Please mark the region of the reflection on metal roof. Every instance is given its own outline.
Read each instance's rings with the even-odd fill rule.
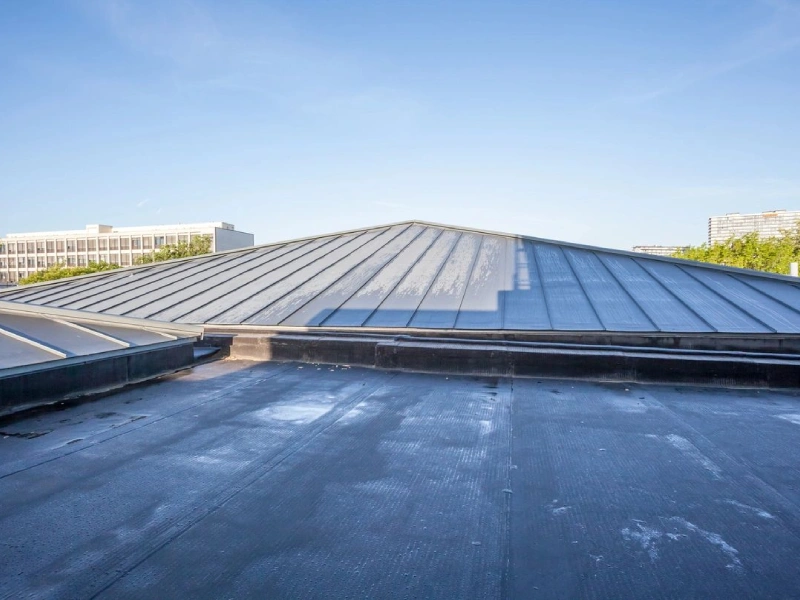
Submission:
[[[29,367],[66,359],[84,358],[123,352],[197,336],[201,333],[198,328],[157,323],[142,322],[138,320],[59,309],[45,308],[0,301],[0,377],[8,375],[12,369],[15,373],[22,367]]]
[[[424,328],[449,329],[651,332],[800,333],[800,287],[787,277],[600,248],[416,222],[407,222],[132,268],[0,292],[0,298],[16,302],[180,323],[235,325]]]

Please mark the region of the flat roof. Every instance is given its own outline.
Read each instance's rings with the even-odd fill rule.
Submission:
[[[17,302],[182,323],[255,326],[416,328],[454,330],[659,332],[664,333],[739,333],[765,336],[800,333],[800,288],[795,278],[657,256],[421,222],[404,222],[126,269],[1,291],[0,298]]]
[[[5,594],[17,597],[299,597],[544,598],[725,597],[790,597],[800,588],[796,557],[800,551],[800,402],[798,393],[547,380],[401,374],[338,366],[219,361],[149,385],[126,389],[102,400],[0,422],[0,535],[6,548],[0,569]]]

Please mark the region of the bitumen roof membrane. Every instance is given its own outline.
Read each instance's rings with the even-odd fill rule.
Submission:
[[[800,579],[800,398],[796,392],[396,373],[331,365],[218,361],[92,402],[0,421],[0,580],[3,597],[104,598],[678,598],[783,598],[796,596]]]

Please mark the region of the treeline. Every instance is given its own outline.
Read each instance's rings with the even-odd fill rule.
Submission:
[[[154,252],[140,256],[134,261],[135,265],[147,264],[151,263],[206,254],[211,252],[212,236],[205,235],[194,237],[188,242],[181,242],[177,244],[163,246]],[[120,269],[120,264],[102,262],[91,262],[85,266],[67,266],[62,263],[50,266],[46,269],[36,272],[20,280],[19,284],[24,285],[44,282],[105,271]]]
[[[782,274],[789,274],[791,262],[800,262],[800,223],[794,229],[784,230],[778,237],[762,237],[757,233],[750,233],[740,237],[732,237],[723,242],[693,246],[674,254],[672,257]]]

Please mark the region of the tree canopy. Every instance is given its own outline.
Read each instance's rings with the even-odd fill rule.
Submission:
[[[22,285],[44,282],[93,273],[112,270],[120,268],[120,265],[103,262],[92,262],[85,266],[66,266],[62,264],[53,265],[43,270],[34,273],[24,278],[20,279],[18,283]]]
[[[782,274],[789,274],[790,262],[800,262],[800,224],[793,229],[782,231],[778,237],[762,237],[757,233],[753,232],[740,237],[732,237],[723,242],[693,246],[674,254],[672,257]]]
[[[136,259],[135,264],[144,264],[201,255],[206,254],[211,252],[212,237],[207,235],[193,237],[189,242],[181,242],[177,244],[166,245],[151,253],[143,255]]]

